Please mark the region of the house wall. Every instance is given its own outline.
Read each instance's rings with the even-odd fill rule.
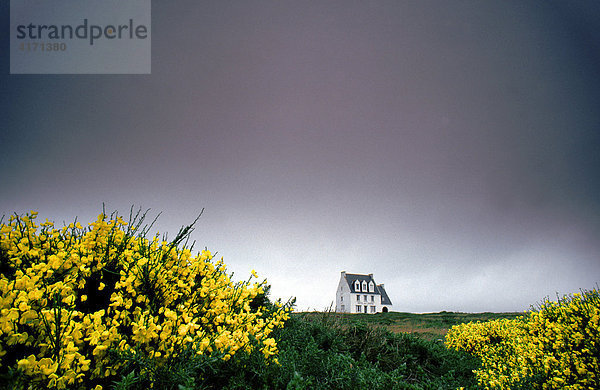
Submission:
[[[340,280],[336,294],[336,312],[343,313],[351,313],[351,305],[349,304],[351,301],[350,290],[343,275]]]
[[[350,299],[352,303],[351,309],[350,313],[360,313],[373,314],[381,311],[382,307],[381,302],[381,295],[367,292],[365,293],[360,293],[352,293]]]

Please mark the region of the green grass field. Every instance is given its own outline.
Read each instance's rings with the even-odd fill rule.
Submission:
[[[396,334],[401,333],[408,333],[429,340],[436,340],[443,339],[449,329],[454,325],[471,322],[482,321],[488,321],[503,318],[512,319],[525,314],[516,312],[506,313],[467,313],[447,312],[443,311],[438,313],[428,313],[420,314],[400,312],[394,312],[371,314],[351,314],[327,313],[299,313],[295,315],[313,316],[318,315],[326,315],[336,319],[342,323],[352,325],[360,323],[364,323],[389,330]]]

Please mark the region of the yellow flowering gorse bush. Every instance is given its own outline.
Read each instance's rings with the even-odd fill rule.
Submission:
[[[450,348],[465,351],[482,359],[482,366],[476,373],[479,385],[486,389],[600,389],[600,295],[596,289],[564,297],[555,302],[546,300],[540,305],[539,310],[534,310],[517,319],[462,324],[452,327],[446,337],[446,345]]]
[[[157,366],[174,364],[179,354],[214,355],[226,361],[239,351],[250,352],[258,348],[266,360],[277,354],[277,343],[270,335],[275,328],[281,327],[289,315],[289,310],[282,308],[267,311],[260,307],[253,307],[253,301],[262,294],[266,281],[233,283],[227,273],[222,260],[214,262],[212,255],[207,249],[195,256],[181,242],[187,237],[190,227],[181,230],[173,242],[145,238],[146,228],[140,229],[142,219],[138,214],[128,222],[114,214],[109,217],[103,213],[86,229],[77,222],[59,229],[51,222],[36,224],[36,212],[23,216],[12,216],[7,223],[0,225],[0,373],[17,372],[25,377],[31,388],[101,388],[112,381],[129,357],[151,359]]]

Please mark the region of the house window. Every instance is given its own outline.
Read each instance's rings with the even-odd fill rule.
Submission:
[[[366,295],[364,295],[364,301],[367,302],[368,298],[368,296]]]
[[[369,297],[371,298],[371,302],[374,302],[374,296],[372,295]],[[343,296],[342,299],[343,301]]]
[[[355,291],[360,292],[360,283],[357,279],[357,281],[355,281]]]
[[[369,292],[374,292],[374,286],[373,282],[369,282]]]
[[[362,290],[363,292],[367,292],[368,291],[367,289],[367,285],[366,281],[363,281],[362,284]]]
[[[340,301],[344,302],[343,301],[343,296],[341,296],[340,299]]]
[[[357,295],[357,301],[360,302],[360,295],[361,294]]]
[[[364,306],[364,313],[368,313],[368,306]]]
[[[375,306],[371,306],[370,308],[370,312],[373,313],[375,313],[375,308],[376,310]],[[343,306],[342,307],[343,309]]]
[[[361,305],[357,305],[356,308],[356,312],[359,313],[362,311],[362,309],[361,311],[362,307]]]
[[[341,305],[341,311],[344,312],[345,312],[345,305]]]

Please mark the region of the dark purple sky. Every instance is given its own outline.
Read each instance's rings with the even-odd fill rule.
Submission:
[[[152,2],[152,75],[9,75],[8,55],[1,62],[0,215],[37,209],[43,219],[92,221],[103,205],[127,213],[131,204],[163,213],[157,228],[172,234],[206,208],[193,237],[199,246],[218,251],[238,279],[245,279],[252,268],[271,282],[275,297],[298,297],[298,309],[325,309],[334,299],[340,272],[373,273],[376,281],[385,284],[396,311],[520,311],[548,296],[593,288],[600,280],[600,2],[354,1],[199,1]],[[2,52],[8,51],[8,2],[2,2]]]

